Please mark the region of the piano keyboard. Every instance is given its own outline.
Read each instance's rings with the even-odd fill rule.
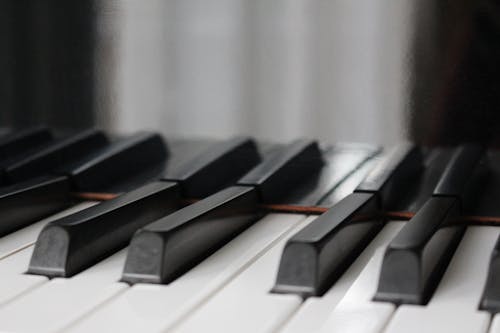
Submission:
[[[256,142],[250,138],[233,138],[221,141],[165,140],[152,132],[126,137],[111,137],[97,130],[68,135],[55,134],[43,127],[0,135],[0,217],[2,221],[0,244],[0,332],[260,332],[264,333],[335,332],[391,333],[398,332],[500,332],[500,259],[500,211],[495,201],[500,178],[500,153],[473,145],[429,149],[407,144],[384,150],[368,145],[321,145],[311,140],[299,140],[283,145]]]

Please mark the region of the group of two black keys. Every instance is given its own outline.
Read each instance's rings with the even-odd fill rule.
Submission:
[[[248,138],[234,138],[219,143],[143,185],[109,200],[47,224],[40,233],[34,249],[27,273],[44,275],[50,277],[70,277],[91,266],[130,243],[122,280],[128,282],[168,283],[188,270],[254,223],[264,214],[258,204],[279,201],[307,178],[317,173],[324,165],[322,153],[317,143],[310,140],[299,140],[284,146],[278,146],[261,156],[254,141]],[[9,179],[22,168],[24,173],[21,181],[2,188],[4,194],[0,199],[0,204],[10,207],[12,223],[3,230],[4,234],[34,222],[44,216],[61,209],[64,202],[68,202],[72,192],[98,192],[105,188],[112,188],[114,183],[137,174],[166,159],[168,153],[167,146],[158,134],[143,134],[122,140],[111,141],[100,131],[91,130],[60,140],[56,140],[16,161],[5,168],[5,179]],[[17,151],[22,150],[22,142],[36,134],[38,130],[18,135],[3,142],[4,147],[17,144]],[[183,201],[194,198],[204,199],[182,209]]]
[[[408,143],[393,150],[368,175],[356,190],[287,241],[281,259],[276,283],[273,291],[279,293],[291,293],[306,297],[323,295],[347,269],[382,228],[389,211],[396,201],[407,192],[409,186],[415,186],[425,167],[421,149]],[[467,226],[463,219],[465,213],[474,207],[490,174],[488,159],[485,148],[474,144],[465,144],[455,148],[429,197],[416,213],[403,227],[386,248],[374,300],[398,304],[410,304],[425,305],[429,302],[465,232]],[[478,308],[495,313],[500,312],[500,236],[492,254],[485,288]]]

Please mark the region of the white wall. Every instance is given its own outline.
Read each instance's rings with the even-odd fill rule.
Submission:
[[[146,128],[157,129],[170,135],[227,137],[236,134],[248,134],[281,141],[303,136],[315,137],[331,141],[358,141],[386,143],[396,142],[404,137],[403,114],[405,95],[404,69],[409,37],[411,0],[333,0],[329,1],[293,0],[124,0],[116,2],[119,35],[116,44],[117,63],[114,80],[112,127],[121,132]]]

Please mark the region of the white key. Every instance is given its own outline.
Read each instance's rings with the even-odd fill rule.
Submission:
[[[301,223],[268,252],[266,253],[197,311],[191,315],[183,322],[173,328],[172,332],[182,333],[193,332],[215,332],[222,333],[227,332],[250,333],[272,332],[281,326],[301,304],[301,299],[294,295],[278,295],[270,293],[275,281],[281,254],[287,239],[314,219],[310,218]]]
[[[499,228],[491,227],[469,227],[435,293],[427,306],[401,306],[396,312],[389,324],[386,332],[390,333],[401,332],[437,332],[472,333],[487,332],[490,317],[487,312],[477,310],[483,288],[486,280],[490,256],[499,233]]]
[[[494,316],[493,319],[489,333],[500,333],[500,314],[498,314]]]
[[[6,303],[27,292],[37,286],[49,280],[45,277],[23,274],[27,269],[33,248],[34,247],[30,246],[7,257],[0,261],[0,274],[1,278],[0,289],[0,305],[6,304]]]
[[[64,329],[64,327],[71,323],[128,287],[126,284],[116,282],[120,277],[125,257],[125,251],[121,251],[89,269],[71,278],[65,279],[60,278],[54,279],[17,298],[0,309],[0,332],[53,332]]]
[[[330,314],[326,322],[320,330],[323,333],[337,332],[360,333],[371,333],[380,332],[385,326],[390,317],[395,310],[395,306],[389,303],[372,302],[372,299],[376,291],[380,269],[385,249],[384,247],[380,247],[376,252],[336,307]]]
[[[0,238],[0,260],[8,256],[17,251],[19,251],[35,243],[39,233],[44,226],[51,221],[58,219],[89,207],[96,204],[96,202],[92,202],[84,202],[67,209],[31,225]]]
[[[165,330],[174,323],[193,311],[197,306],[213,295],[232,279],[272,246],[286,232],[305,219],[303,215],[271,214],[266,217],[251,227],[204,261],[169,285],[159,285],[137,284],[118,297],[69,328],[64,332],[157,332]]]
[[[279,332],[284,333],[294,333],[313,332],[318,330],[324,323],[337,304],[345,294],[372,256],[377,248],[387,245],[401,228],[405,222],[390,222],[384,228],[373,240],[345,273],[334,285],[330,290],[321,297],[311,297],[304,303],[293,317],[289,320],[284,328]]]

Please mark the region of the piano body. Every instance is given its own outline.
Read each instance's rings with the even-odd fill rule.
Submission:
[[[0,177],[0,332],[240,332],[265,333],[339,332],[368,333],[433,332],[500,333],[500,164],[498,108],[499,68],[497,64],[500,7],[493,1],[421,2],[415,14],[414,60],[407,72],[413,83],[409,100],[409,140],[387,148],[371,144],[328,143],[304,138],[281,144],[242,136],[216,140],[169,137],[152,132],[118,135],[93,128],[97,121],[95,78],[87,70],[101,60],[95,58],[95,17],[99,12],[99,1],[5,1],[0,4],[0,31],[11,51],[0,54],[0,69],[16,80],[1,80]],[[54,75],[53,68],[70,70],[68,77]],[[13,66],[8,65],[12,56],[17,59]],[[36,26],[38,35],[29,34]],[[52,46],[41,47],[40,40]]]

